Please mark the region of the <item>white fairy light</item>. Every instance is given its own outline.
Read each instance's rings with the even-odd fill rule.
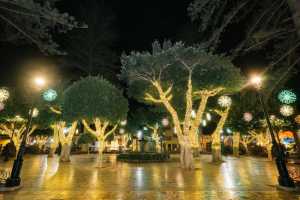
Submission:
[[[127,124],[127,120],[124,120],[120,122],[121,126],[126,126]]]
[[[206,119],[209,121],[211,121],[212,118],[210,113],[206,113]]]
[[[124,134],[125,133],[125,129],[121,128],[120,127],[119,132],[120,134]]]
[[[37,108],[33,108],[32,117],[35,118],[39,115],[39,110]]]
[[[191,118],[195,119],[196,117],[196,112],[197,111],[193,110],[191,112]]]

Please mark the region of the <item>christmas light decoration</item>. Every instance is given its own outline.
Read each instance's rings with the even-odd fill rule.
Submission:
[[[202,120],[202,126],[205,127],[207,126],[207,121],[206,120]]]
[[[297,115],[295,118],[295,122],[298,124],[300,124],[300,115]]]
[[[125,129],[121,128],[120,127],[119,132],[120,134],[124,134],[125,133]]]
[[[127,120],[124,120],[120,122],[121,126],[126,126],[127,124]]]
[[[32,117],[35,118],[39,115],[39,110],[37,108],[33,108]]]
[[[243,117],[244,121],[248,122],[252,121],[253,117],[252,113],[248,112],[245,112],[243,115]]]
[[[8,90],[4,88],[1,88],[0,91],[0,102],[2,102],[6,101],[9,97],[10,95]]]
[[[206,113],[206,119],[209,121],[211,121],[212,118],[210,113]]]
[[[278,94],[278,98],[281,103],[287,104],[291,104],[295,102],[296,102],[297,98],[296,94],[289,90],[283,90]]]
[[[44,95],[42,95],[44,100],[50,102],[54,101],[57,97],[58,96],[56,91],[52,89],[49,89],[42,94]]]
[[[140,141],[143,137],[143,132],[140,130],[137,131],[137,136]]]
[[[191,113],[191,118],[195,119],[196,118],[196,114],[195,110],[192,110]]]
[[[220,98],[219,96],[218,103],[221,107],[227,107],[231,106],[232,102],[231,98],[228,96],[221,96]]]
[[[287,117],[293,115],[294,111],[294,108],[292,106],[288,105],[284,105],[280,107],[280,112],[283,116]]]

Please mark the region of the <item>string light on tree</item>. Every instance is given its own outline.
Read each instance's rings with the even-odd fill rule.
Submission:
[[[0,102],[2,102],[6,101],[9,97],[10,95],[8,90],[4,88],[1,88],[0,91]]]
[[[292,106],[288,105],[282,105],[280,108],[280,112],[283,116],[287,117],[293,115],[294,111],[294,108]]]
[[[224,96],[226,95],[219,97],[218,102],[218,104],[222,107],[227,107],[231,106],[232,102],[232,99],[228,96]]]
[[[296,102],[297,98],[296,94],[289,90],[283,90],[278,94],[278,98],[281,103],[287,104],[291,104]]]
[[[52,89],[50,89],[46,90],[43,94],[43,99],[46,101],[50,102],[54,101],[57,97],[58,96],[56,91]]]
[[[243,115],[243,117],[244,121],[248,122],[252,121],[253,117],[252,113],[248,112],[245,112]]]

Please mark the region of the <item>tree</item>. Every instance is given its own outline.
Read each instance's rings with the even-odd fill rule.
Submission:
[[[63,107],[63,118],[69,121],[75,121],[82,120],[82,122],[87,131],[96,136],[98,141],[99,160],[100,168],[102,165],[103,153],[105,146],[105,140],[116,130],[118,122],[125,119],[128,111],[128,104],[127,100],[123,97],[122,92],[106,80],[101,77],[88,77],[76,82],[67,89],[64,94]],[[95,129],[91,128],[90,125],[91,124],[95,125]]]
[[[16,148],[16,151],[18,151],[22,140],[23,134],[26,130],[27,118],[29,114],[30,107],[28,103],[21,96],[17,95],[16,91],[10,91],[10,95],[9,99],[5,102],[4,103],[4,110],[2,110],[0,114],[1,117],[0,130],[5,133],[10,137]],[[28,136],[32,134],[37,127],[34,123],[29,132]]]
[[[52,32],[55,31],[60,33],[64,33],[80,26],[75,20],[75,18],[71,16],[67,13],[62,13],[55,7],[55,3],[59,0],[48,0],[44,1],[32,0],[0,0],[0,16],[2,28],[4,30],[1,35],[2,41],[14,42],[22,40],[25,40],[33,44],[38,47],[41,51],[46,52],[52,54],[59,54],[64,53],[58,49],[59,45],[53,40]]]
[[[82,2],[80,8],[80,15],[83,21],[88,25],[89,29],[76,29],[72,31],[68,36],[65,46],[68,53],[68,58],[72,61],[74,66],[78,68],[84,72],[88,75],[95,75],[99,74],[109,80],[116,81],[115,74],[118,67],[116,64],[119,60],[119,57],[113,49],[117,40],[117,36],[114,25],[115,21],[115,17],[113,13],[109,7],[105,5],[104,1],[91,0],[87,2]]]
[[[198,128],[202,120],[202,116],[205,110],[209,98],[215,96],[221,92],[227,92],[234,91],[239,89],[243,81],[239,70],[233,66],[231,62],[226,57],[214,55],[199,47],[185,47],[183,43],[179,42],[174,44],[166,40],[161,46],[157,41],[153,43],[152,52],[147,52],[141,53],[137,52],[133,52],[129,55],[122,55],[122,65],[121,78],[127,82],[129,95],[144,103],[156,104],[163,107],[171,116],[181,148],[181,159],[183,168],[193,168],[193,164],[192,148],[198,146],[197,133]],[[196,115],[194,119],[190,116],[194,108]]]

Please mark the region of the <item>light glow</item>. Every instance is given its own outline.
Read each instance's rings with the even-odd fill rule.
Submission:
[[[0,102],[2,102],[6,101],[9,97],[10,95],[8,90],[3,88],[1,88],[0,91]]]
[[[245,112],[243,115],[243,117],[244,121],[249,122],[253,120],[253,116],[252,113],[248,112]]]
[[[42,94],[44,95],[42,95],[44,100],[50,102],[54,101],[57,97],[58,96],[56,91],[52,89],[49,89]]]
[[[281,114],[286,117],[293,115],[294,111],[294,108],[292,106],[288,105],[283,105],[282,107],[281,105],[280,112]]]
[[[281,103],[287,104],[291,104],[296,102],[297,98],[296,94],[289,90],[283,90],[278,94],[278,98]]]
[[[219,96],[218,103],[221,107],[230,107],[232,103],[232,101],[230,97],[228,96],[221,96],[220,98]]]

